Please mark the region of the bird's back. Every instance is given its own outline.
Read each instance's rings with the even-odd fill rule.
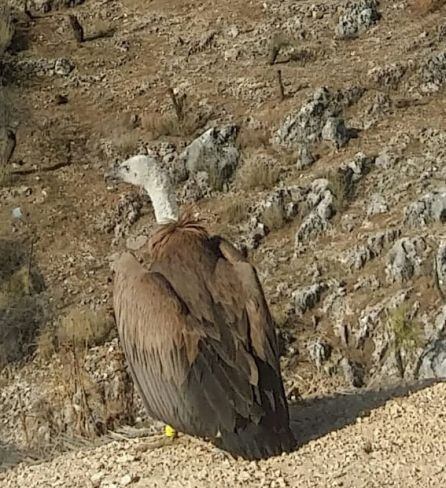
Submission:
[[[236,342],[235,337],[245,337],[249,343],[249,351],[255,361],[258,377],[256,394],[258,403],[265,409],[265,414],[259,423],[242,421],[240,427],[234,432],[222,434],[222,441],[230,451],[244,454],[251,449],[253,453],[269,451],[271,455],[290,450],[296,443],[289,427],[289,414],[281,376],[277,343],[274,325],[255,270],[235,248],[218,236],[210,236],[200,227],[178,225],[172,228],[168,237],[157,250],[156,244],[152,247],[154,259],[151,269],[164,275],[187,306],[193,316],[205,321],[217,330],[225,347],[229,350],[231,342]],[[153,242],[159,242],[155,236]],[[271,395],[275,398],[271,402]]]
[[[151,415],[189,434],[217,439],[221,446],[236,455],[251,459],[266,457],[290,450],[295,444],[289,425],[289,415],[280,370],[274,326],[261,287],[254,269],[230,244],[218,237],[210,237],[205,230],[193,221],[180,220],[180,222],[162,227],[151,239],[152,264],[146,278],[153,281],[164,280],[179,310],[163,325],[155,318],[150,327],[151,338],[147,338],[146,346],[136,344],[145,342],[139,339],[126,346],[128,351],[146,347],[149,351],[138,351],[129,359]],[[157,334],[166,335],[166,331],[156,329],[180,321],[180,329],[187,335],[196,334],[181,344],[181,339],[174,339],[179,349],[174,353],[177,370],[184,369],[184,380],[175,391],[168,384],[165,391],[151,392],[151,384],[162,385],[167,369],[163,363],[156,371],[149,362],[158,360],[160,354],[152,351],[158,341]],[[118,299],[121,311],[123,306],[132,307],[132,301],[126,286],[121,284],[120,292],[126,299]],[[135,273],[140,281],[141,266],[123,262],[122,273]],[[133,325],[122,316],[121,335],[125,339],[125,328]],[[192,347],[194,352],[181,359],[182,350]],[[156,304],[152,301],[153,307],[163,308],[168,303]]]

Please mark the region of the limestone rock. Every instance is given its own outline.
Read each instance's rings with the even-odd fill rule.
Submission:
[[[308,310],[314,307],[319,301],[323,292],[327,289],[327,285],[323,283],[316,283],[309,286],[302,287],[296,290],[292,293],[292,297],[294,305],[294,310],[297,316],[301,316]]]
[[[422,81],[421,90],[426,93],[434,93],[440,90],[440,89],[446,82],[446,51],[444,51],[433,54],[425,60],[420,69],[420,76]]]
[[[421,359],[421,363],[417,373],[418,379],[446,379],[446,339],[440,339],[442,340],[437,340],[428,345],[422,355]]]
[[[333,142],[336,148],[338,149],[342,147],[349,141],[350,137],[350,131],[346,128],[345,123],[343,119],[339,117],[329,117],[326,122],[322,130],[321,136],[323,140]]]
[[[388,262],[386,269],[387,276],[390,282],[403,282],[407,281],[416,275],[420,274],[421,269],[424,259],[424,254],[427,247],[423,238],[419,237],[415,237],[413,238],[403,238],[398,240],[390,250],[387,258]]]
[[[379,20],[380,16],[377,9],[379,3],[375,0],[358,0],[349,4],[344,14],[340,16],[336,29],[336,35],[343,39],[347,39],[356,37],[364,32]]]
[[[369,217],[372,216],[388,212],[389,208],[386,201],[385,197],[382,195],[377,193],[373,193],[370,198],[367,208],[367,214]]]
[[[221,128],[212,128],[208,130],[196,139],[181,153],[180,158],[183,161],[189,175],[195,175],[197,172],[204,171],[209,175],[209,183],[212,189],[221,190],[227,185],[233,174],[237,166],[239,158],[239,152],[235,144],[235,140],[237,133],[237,126],[226,126]]]
[[[310,357],[315,363],[317,368],[320,369],[323,364],[329,359],[332,351],[332,347],[326,342],[319,338],[313,341],[308,345],[308,349]]]
[[[297,165],[297,169],[305,169],[313,165],[316,160],[314,156],[311,152],[307,144],[301,144],[299,148],[299,151]]]
[[[446,189],[441,190],[437,190],[426,194],[418,200],[410,204],[405,210],[405,224],[414,227],[425,226],[432,222],[446,222]]]

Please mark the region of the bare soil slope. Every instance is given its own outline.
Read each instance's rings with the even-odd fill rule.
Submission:
[[[12,0],[15,33],[12,43],[0,61],[2,150],[9,126],[18,140],[14,152],[0,168],[0,467],[9,467],[0,479],[7,486],[162,486],[241,486],[441,486],[446,476],[438,465],[445,460],[444,385],[431,386],[407,398],[358,406],[329,399],[347,391],[351,399],[394,383],[446,376],[446,184],[446,7],[442,1],[336,1],[142,0],[30,1],[26,13],[23,2]],[[144,242],[155,224],[149,199],[136,189],[107,187],[103,174],[113,162],[147,150],[165,164],[174,176],[181,204],[193,203],[212,230],[223,234],[245,249],[256,265],[283,341],[283,374],[302,446],[296,453],[256,465],[226,460],[198,441],[182,439],[175,446],[136,454],[137,441],[125,441],[63,455],[41,465],[10,467],[24,456],[47,460],[73,444],[68,439],[83,437],[91,440],[127,424],[150,424],[131,388],[111,317],[110,261],[115,253],[130,247],[139,257],[148,258]],[[212,171],[184,171],[183,149],[207,130],[229,127],[237,137],[214,150],[238,149],[235,170],[219,185]],[[320,400],[326,413],[303,420],[299,411],[308,412]],[[75,15],[83,30],[81,37],[73,29],[67,14]],[[374,409],[368,418],[350,425],[360,413]]]

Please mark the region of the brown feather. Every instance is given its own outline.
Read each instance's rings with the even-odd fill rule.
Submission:
[[[161,226],[149,241],[153,259],[150,270],[144,269],[131,254],[126,253],[116,265],[114,304],[120,337],[133,376],[150,415],[171,425],[178,430],[195,435],[216,438],[221,431],[223,447],[246,458],[258,458],[288,450],[294,443],[289,426],[288,409],[282,384],[274,324],[255,270],[243,256],[230,243],[219,237],[210,237],[203,225],[188,214],[183,214],[178,222]]]
[[[194,218],[190,209],[181,214],[177,222],[173,222],[161,225],[149,240],[149,248],[153,259],[162,258],[167,245],[172,240],[177,241],[187,240],[191,237],[207,238],[208,234],[206,230],[199,220]]]

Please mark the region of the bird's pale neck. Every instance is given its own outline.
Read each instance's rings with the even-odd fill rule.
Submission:
[[[152,181],[144,186],[145,189],[150,197],[154,211],[157,223],[164,224],[178,220],[178,208],[174,191],[169,181],[156,182]]]

